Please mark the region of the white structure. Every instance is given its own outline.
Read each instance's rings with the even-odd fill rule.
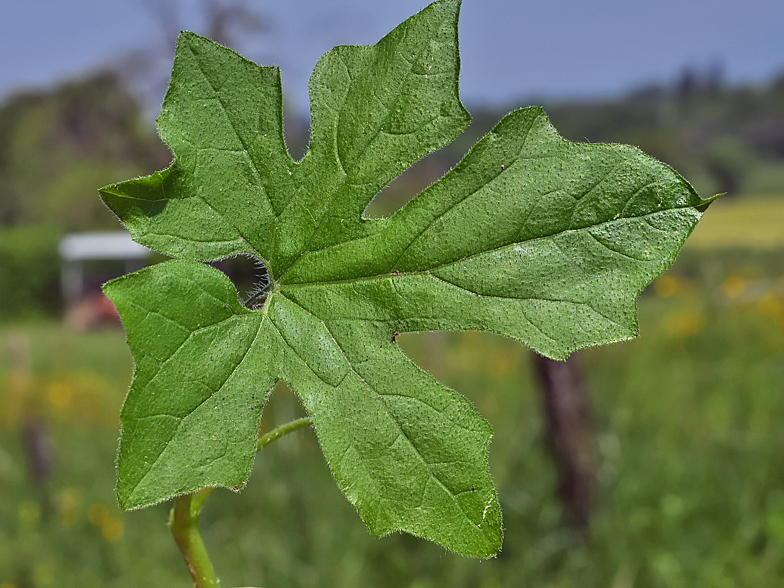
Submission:
[[[61,273],[61,284],[63,297],[67,305],[75,303],[82,297],[84,288],[84,261],[96,261],[117,260],[125,262],[125,272],[136,271],[145,265],[145,261],[151,250],[133,241],[127,231],[106,232],[73,233],[65,236],[59,244],[59,253],[62,260]]]

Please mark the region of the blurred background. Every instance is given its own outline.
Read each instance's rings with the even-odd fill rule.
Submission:
[[[784,10],[778,0],[629,2],[557,0],[546,3],[465,0],[461,17],[462,97],[475,121],[453,144],[419,162],[379,194],[367,214],[388,215],[445,172],[509,109],[542,103],[561,134],[574,141],[631,143],[678,169],[704,195],[729,193],[710,208],[673,268],[644,292],[639,301],[641,337],[633,342],[576,353],[564,373],[505,338],[473,333],[400,336],[400,344],[420,365],[471,399],[496,430],[489,457],[504,513],[505,543],[499,557],[483,562],[461,558],[427,542],[399,534],[374,541],[333,482],[311,430],[299,431],[260,453],[248,487],[238,496],[220,489],[208,501],[201,521],[205,539],[224,586],[436,588],[559,587],[693,587],[778,586],[784,578]],[[282,66],[288,147],[295,158],[303,156],[308,136],[307,77],[319,55],[337,43],[370,44],[426,4],[426,0],[399,1],[105,0],[33,0],[0,6],[0,360],[0,588],[190,586],[186,568],[166,528],[168,505],[122,514],[112,493],[120,408],[133,368],[114,310],[98,293],[101,282],[158,259],[105,232],[122,228],[98,199],[97,187],[168,166],[170,152],[158,139],[153,122],[165,91],[177,32],[184,27],[209,36],[264,64]],[[261,427],[265,430],[304,414],[293,393],[281,386],[273,395]],[[223,264],[242,289],[253,280],[253,268]]]

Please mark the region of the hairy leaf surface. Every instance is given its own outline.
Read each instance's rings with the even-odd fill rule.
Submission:
[[[280,77],[277,68],[256,66],[230,50],[189,32],[179,37],[170,87],[158,122],[161,135],[175,155],[172,165],[161,173],[103,188],[101,195],[138,242],[176,258],[106,284],[105,292],[118,306],[137,367],[123,410],[117,492],[123,508],[137,508],[209,486],[241,487],[250,475],[261,411],[275,383],[284,379],[302,398],[337,483],[375,536],[401,530],[429,539],[462,554],[487,558],[499,550],[502,536],[500,508],[486,460],[492,429],[467,400],[413,364],[394,342],[398,333],[432,330],[483,330],[511,337],[543,355],[562,360],[579,348],[630,339],[637,334],[636,299],[643,287],[670,266],[707,205],[677,172],[630,146],[572,143],[560,138],[539,107],[511,112],[452,170],[388,219],[366,219],[362,213],[380,189],[417,160],[451,141],[471,120],[458,97],[457,0],[439,0],[403,23],[372,47],[336,47],[320,59],[310,81],[312,131],[309,151],[300,163],[289,158],[283,138]],[[229,278],[202,262],[239,254],[252,255],[265,264],[272,280],[261,305],[245,308]]]

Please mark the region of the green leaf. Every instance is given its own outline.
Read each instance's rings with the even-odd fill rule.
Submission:
[[[671,264],[707,205],[677,172],[630,146],[573,144],[559,137],[539,107],[512,111],[447,174],[388,219],[364,219],[363,210],[382,187],[419,158],[451,141],[471,120],[458,98],[457,0],[441,0],[404,22],[373,47],[337,47],[321,57],[311,78],[312,138],[308,153],[299,164],[288,156],[282,134],[279,70],[257,66],[228,49],[188,32],[179,37],[171,84],[158,122],[161,135],[174,152],[174,162],[166,171],[104,188],[100,194],[140,243],[177,258],[108,283],[104,289],[120,310],[137,369],[123,409],[117,492],[123,508],[138,508],[209,486],[242,487],[251,472],[261,411],[275,383],[284,379],[302,398],[338,485],[375,536],[403,530],[468,556],[489,557],[500,549],[502,534],[500,509],[486,460],[492,429],[467,400],[410,362],[394,341],[398,333],[432,330],[483,330],[512,337],[539,353],[561,360],[579,348],[630,339],[637,334],[636,299],[641,290]],[[272,280],[260,304],[246,308],[224,274],[200,262],[238,254],[252,255],[265,264]]]

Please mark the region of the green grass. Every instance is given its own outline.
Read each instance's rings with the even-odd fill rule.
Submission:
[[[469,396],[497,431],[489,455],[505,518],[505,544],[500,556],[484,563],[455,556],[434,545],[401,534],[374,541],[332,480],[311,430],[300,431],[271,445],[260,454],[247,490],[238,495],[220,489],[206,504],[203,520],[204,536],[225,586],[385,588],[495,588],[500,587],[639,588],[776,586],[784,575],[784,258],[776,251],[754,253],[687,251],[673,272],[644,294],[640,302],[641,337],[633,342],[578,353],[592,400],[599,468],[598,502],[590,538],[585,542],[565,525],[555,491],[555,474],[544,443],[540,398],[531,376],[530,354],[513,342],[495,336],[472,334],[431,334],[399,338],[407,352],[439,378]],[[132,365],[120,331],[75,335],[52,323],[0,329],[0,404],[0,587],[149,587],[186,588],[191,582],[165,526],[166,505],[122,514],[113,501],[113,479],[119,405],[129,380]],[[44,422],[56,449],[53,476],[41,487],[29,475],[21,439],[22,424],[34,417]],[[284,388],[277,390],[265,413],[265,428],[303,414],[293,394]],[[29,369],[9,365],[26,345]]]
[[[766,196],[722,197],[714,203],[696,228],[685,247],[685,251],[696,250],[708,250],[738,248],[765,250],[784,250],[784,195],[770,195]]]

